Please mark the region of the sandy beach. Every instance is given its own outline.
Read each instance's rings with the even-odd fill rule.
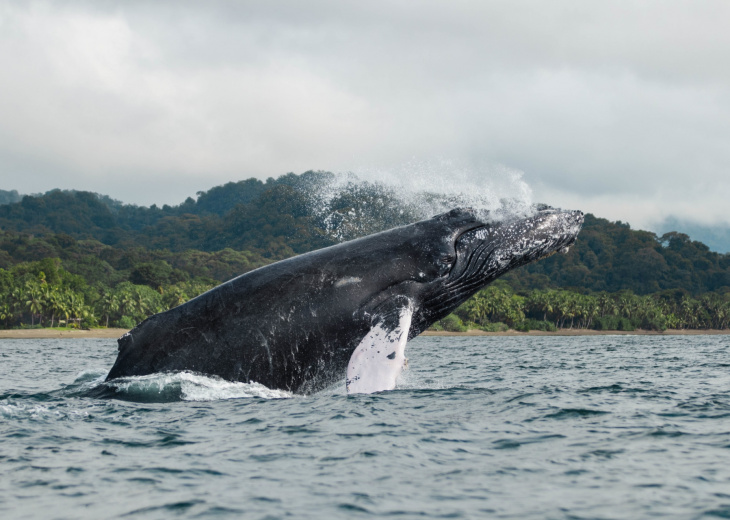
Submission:
[[[0,330],[0,339],[34,339],[57,338],[119,338],[128,331],[127,329],[115,328],[108,328],[104,329],[76,330],[33,329],[22,329]]]
[[[486,332],[478,330],[470,330],[465,332],[427,331],[421,334],[425,336],[504,336],[508,337],[517,336],[585,336],[610,335],[730,335],[730,329],[718,330],[679,330],[669,329],[663,332],[641,330],[631,331],[601,331],[578,329],[565,329],[554,332],[535,331],[525,332],[520,332],[512,330],[501,332]],[[111,328],[107,329],[73,330],[33,329],[0,330],[0,339],[30,339],[63,338],[73,339],[78,338],[118,338],[129,331],[119,328]]]

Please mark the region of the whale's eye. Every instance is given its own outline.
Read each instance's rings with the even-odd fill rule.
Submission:
[[[451,270],[456,258],[454,254],[446,254],[441,257],[438,268],[438,276],[440,277],[446,275]]]

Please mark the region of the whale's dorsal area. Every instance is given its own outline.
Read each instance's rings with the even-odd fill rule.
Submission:
[[[299,393],[313,393],[345,377],[348,393],[368,393],[393,389],[404,364],[406,342],[458,307],[479,289],[509,270],[566,248],[574,242],[584,219],[581,212],[544,209],[527,218],[505,222],[482,221],[469,209],[455,209],[443,215],[294,257],[245,273],[171,310],[147,318],[119,340],[119,354],[106,379],[163,372],[190,371],[234,381],[259,383],[268,387]]]

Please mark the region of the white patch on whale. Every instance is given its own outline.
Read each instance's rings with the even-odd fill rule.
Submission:
[[[353,353],[348,364],[346,384],[348,394],[365,393],[365,394],[394,389],[398,377],[406,364],[406,359],[404,354],[413,313],[413,306],[409,305],[400,310],[398,325],[394,329],[389,330],[383,326],[382,322],[375,325],[362,340]]]
[[[340,287],[352,284],[360,283],[363,280],[359,277],[343,277],[335,282],[334,286],[336,287]]]

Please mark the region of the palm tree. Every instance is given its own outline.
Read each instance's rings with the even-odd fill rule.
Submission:
[[[86,307],[84,303],[83,295],[73,292],[69,292],[67,301],[68,305],[68,312],[71,317],[72,321],[79,322],[77,325],[81,326],[80,325],[81,318],[87,313],[88,315]]]
[[[24,306],[24,291],[20,286],[16,286],[12,288],[10,295],[10,304],[14,311],[21,314],[20,318],[22,322],[22,313]]]
[[[107,291],[102,297],[100,302],[100,306],[102,313],[105,317],[106,327],[109,327],[109,322],[110,314],[115,313],[120,309],[120,300],[118,295],[111,291]]]
[[[124,284],[120,284],[125,286],[121,287],[119,295],[119,302],[122,314],[124,316],[134,317],[136,315],[135,302],[132,291]]]
[[[60,318],[64,313],[67,306],[66,302],[67,298],[63,290],[59,288],[59,289],[53,291],[50,298],[49,305],[52,312],[52,319],[57,316],[59,319],[59,326],[60,324]]]
[[[695,301],[685,295],[682,298],[679,305],[681,324],[681,328],[695,328],[698,323],[697,309],[696,308]]]
[[[588,308],[587,315],[588,321],[585,328],[591,328],[594,319],[598,316],[599,310],[599,305],[597,297],[590,296],[588,302]]]
[[[625,291],[617,295],[617,303],[618,309],[620,314],[629,319],[632,318],[637,307],[636,302],[636,296],[627,291]]]
[[[549,291],[532,291],[529,295],[525,303],[527,311],[536,314],[543,313],[542,321],[547,321],[548,315],[553,313],[553,301]]]
[[[612,316],[617,314],[618,310],[615,299],[612,296],[605,292],[601,292],[598,297],[598,302],[600,317],[602,318],[608,315]]]
[[[5,300],[0,306],[0,319],[7,325],[9,321],[13,317],[14,313],[13,314],[12,308],[9,302]]]
[[[44,298],[47,310],[51,315],[51,320],[50,327],[52,328],[54,325],[56,315],[58,312],[61,299],[61,295],[56,287],[46,285],[43,290],[43,298]]]
[[[60,321],[60,316],[64,316],[65,320],[65,324],[67,327],[71,325],[69,322],[72,315],[72,302],[73,294],[70,290],[66,289],[59,294],[58,308],[57,308],[59,315],[59,323]]]
[[[42,319],[42,313],[44,305],[43,295],[39,287],[35,284],[27,283],[26,288],[25,305],[31,314],[31,325],[34,326],[34,318],[36,314],[39,314],[40,319]]]
[[[481,295],[477,293],[470,298],[463,306],[462,309],[466,314],[468,321],[470,321],[481,324],[484,317],[483,314],[482,299]]]

